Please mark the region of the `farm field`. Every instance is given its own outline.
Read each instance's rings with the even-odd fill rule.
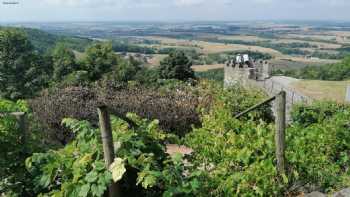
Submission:
[[[200,35],[190,40],[191,39],[172,38],[164,36],[153,36],[139,37],[141,38],[153,40],[161,43],[157,45],[150,45],[150,47],[163,48],[172,48],[194,50],[200,53],[208,55],[209,54],[221,53],[239,51],[251,51],[270,54],[273,58],[272,60],[287,60],[301,64],[308,65],[312,64],[317,65],[330,64],[338,62],[340,60],[316,57],[310,58],[306,58],[306,56],[285,54],[275,49],[251,44],[244,44],[244,42],[266,42],[279,46],[280,45],[307,44],[314,47],[308,48],[296,48],[297,50],[306,51],[309,53],[320,53],[338,55],[338,49],[343,48],[343,43],[332,43],[318,39],[319,40],[303,40],[300,38],[282,34],[275,38],[268,38],[270,39],[252,35],[215,35],[206,34],[204,35]],[[215,42],[215,39],[222,40],[243,41],[242,44],[225,43]],[[207,39],[214,39],[214,41],[202,41]]]
[[[201,41],[193,40],[191,41],[187,40],[170,38],[162,37],[147,37],[147,38],[159,41],[164,45],[170,45],[186,47],[190,47],[197,46],[196,48],[200,50],[201,52],[206,54],[233,51],[249,50],[254,51],[258,51],[264,53],[269,53],[278,57],[282,55],[281,53],[275,50],[267,48],[256,46],[249,46],[238,44],[226,44],[216,43]]]

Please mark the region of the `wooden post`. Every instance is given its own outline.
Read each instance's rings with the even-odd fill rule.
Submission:
[[[24,147],[26,146],[27,140],[27,132],[26,117],[26,113],[24,112],[14,112],[10,114],[16,117],[19,128],[20,131],[22,136],[21,137],[21,142]]]
[[[105,160],[105,164],[107,168],[113,163],[114,159],[114,152],[113,139],[111,126],[110,117],[106,106],[105,106],[98,107],[98,109],[99,121],[101,133],[103,145],[104,156]],[[112,197],[120,197],[120,191],[119,187],[117,183],[112,183],[109,187],[109,196]]]
[[[281,91],[276,97],[276,128],[275,139],[276,149],[277,167],[277,171],[279,176],[286,173],[285,172],[286,168],[285,155],[285,139],[286,119],[286,93],[285,91]]]
[[[274,82],[272,81],[271,93],[273,93],[274,86]]]

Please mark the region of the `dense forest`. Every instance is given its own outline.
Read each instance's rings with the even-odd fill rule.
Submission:
[[[259,90],[244,88],[238,85],[224,89],[222,82],[222,69],[199,74],[194,72],[191,67],[195,58],[185,51],[171,50],[158,68],[147,68],[132,57],[124,57],[116,53],[113,41],[92,41],[81,38],[59,37],[48,34],[39,39],[35,30],[12,28],[0,28],[0,196],[78,196],[82,197],[103,196],[108,194],[108,186],[113,183],[118,184],[121,196],[296,196],[315,191],[331,193],[350,186],[350,134],[349,121],[350,109],[349,105],[326,102],[316,102],[310,105],[301,104],[294,107],[291,120],[286,133],[286,153],[287,169],[281,177],[277,172],[274,138],[275,122],[269,105],[264,106],[242,118],[236,119],[235,115],[267,98],[266,94]],[[111,114],[111,126],[115,159],[111,166],[105,166],[101,133],[97,107],[106,106]],[[188,154],[168,154],[167,144],[183,145],[193,150]],[[26,112],[26,133],[22,133],[23,129],[8,112]],[[334,69],[344,71],[349,62],[346,58],[342,63],[334,65]],[[77,58],[74,49],[85,52],[84,58]],[[264,54],[254,54],[266,58]],[[45,48],[45,53],[39,52]]]

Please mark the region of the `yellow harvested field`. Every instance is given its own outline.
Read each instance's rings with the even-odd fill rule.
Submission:
[[[225,52],[240,51],[244,51],[246,50],[259,52],[263,53],[267,53],[273,56],[273,59],[280,60],[289,60],[297,62],[306,63],[310,63],[329,64],[338,62],[338,60],[321,59],[315,58],[311,59],[307,59],[301,56],[297,56],[285,55],[278,51],[273,49],[257,46],[251,46],[239,44],[229,44],[208,42],[195,40],[188,40],[171,38],[156,36],[147,36],[148,39],[160,41],[162,43],[158,47],[162,48],[167,47],[179,47],[191,49],[196,49],[201,52],[205,54],[220,53]],[[313,42],[318,43],[320,47],[327,48],[336,48],[340,46],[340,45],[324,43],[322,42]],[[281,39],[281,42],[285,41],[290,42],[296,41],[292,39]],[[243,37],[247,38],[250,36],[245,36]]]
[[[274,56],[282,56],[282,54],[278,51],[273,49],[256,46],[249,46],[237,44],[231,44],[215,43],[200,41],[191,40],[193,41],[178,39],[160,37],[156,37],[152,36],[153,37],[147,37],[150,39],[157,40],[166,45],[181,46],[193,47],[195,46],[201,49],[201,52],[206,53],[204,54],[217,53],[231,51],[238,51],[245,50],[256,51],[264,53],[268,53]]]
[[[218,69],[224,68],[225,65],[223,64],[215,64],[213,65],[196,65],[192,66],[192,69],[196,72],[204,72],[209,70]]]
[[[301,80],[292,84],[293,88],[310,97],[319,100],[328,100],[340,102],[344,102],[345,101],[346,89],[347,85],[350,85],[350,81],[330,81],[310,80]]]

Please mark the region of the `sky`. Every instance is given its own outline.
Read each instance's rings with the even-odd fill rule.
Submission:
[[[0,22],[46,22],[69,21],[233,21],[256,20],[335,20],[350,21],[350,0],[0,0]],[[18,4],[8,4],[5,2],[18,2]]]

